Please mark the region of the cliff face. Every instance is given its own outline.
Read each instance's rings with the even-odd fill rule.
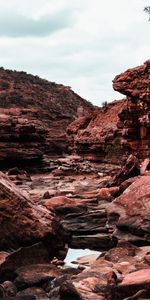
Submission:
[[[86,118],[81,118],[76,120],[68,126],[67,131],[69,138],[71,149],[81,155],[88,159],[98,161],[116,162],[119,156],[124,154],[122,150],[122,147],[120,143],[120,135],[121,133],[117,126],[119,120],[118,113],[122,111],[126,105],[126,100],[122,100],[120,101],[115,101],[109,104],[104,107],[97,110]]]
[[[23,72],[10,71],[0,68],[0,150],[0,158],[1,162],[15,161],[28,161],[40,159],[45,153],[54,155],[59,154],[67,150],[66,129],[67,125],[71,122],[78,116],[85,116],[95,108],[88,102],[84,100],[76,94],[68,87],[41,79],[39,77],[30,75]]]
[[[144,63],[144,65],[134,68],[130,69],[123,73],[115,77],[113,81],[113,86],[115,90],[127,96],[127,104],[119,115],[120,120],[119,121],[118,126],[122,132],[122,144],[124,149],[131,153],[136,154],[140,158],[147,157],[150,153],[150,60]]]
[[[142,158],[149,156],[150,152],[150,60],[143,64],[142,66],[127,70],[127,71],[115,77],[113,81],[113,86],[115,90],[127,96],[126,100],[119,101],[115,101],[96,111],[87,118],[81,118],[76,120],[71,124],[69,126],[67,130],[69,136],[69,140],[71,145],[71,149],[89,159],[102,161],[113,162],[127,158],[130,153]]]

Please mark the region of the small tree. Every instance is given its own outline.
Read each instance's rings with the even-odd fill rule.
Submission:
[[[150,6],[148,6],[144,8],[144,10],[147,14],[148,12],[149,18],[149,22],[150,20]]]
[[[108,103],[106,102],[108,101],[104,101],[103,103],[102,101],[102,107],[106,107]]]

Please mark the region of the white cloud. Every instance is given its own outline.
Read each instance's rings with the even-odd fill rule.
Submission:
[[[46,25],[40,37],[38,27],[32,37],[24,37],[23,33],[21,38],[3,37],[0,38],[0,65],[12,69],[23,70],[41,76],[50,80],[65,84],[70,86],[83,97],[94,102],[99,106],[101,102],[124,97],[113,91],[111,82],[114,77],[128,68],[141,64],[149,58],[149,34],[150,24],[147,20],[147,16],[143,11],[143,7],[149,2],[146,0],[109,0],[105,1],[99,0],[57,0],[27,0],[22,3],[18,0],[7,0],[6,3],[0,0],[0,10],[4,15],[7,22],[11,12],[20,16],[23,15],[25,19],[30,18],[33,22],[29,31],[33,31],[32,25],[36,20],[40,26],[42,21],[48,15],[53,16],[52,28],[50,36]],[[67,20],[68,17],[68,21],[64,27],[60,20]],[[9,6],[9,13],[6,11]],[[57,28],[56,24],[60,24]]]

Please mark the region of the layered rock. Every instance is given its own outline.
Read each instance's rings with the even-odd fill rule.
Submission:
[[[106,224],[107,222],[107,216],[106,209],[98,203],[97,197],[92,198],[92,193],[91,195],[91,199],[70,199],[63,196],[54,197],[46,200],[42,203],[49,209],[53,209],[60,219],[61,224],[64,229],[69,231],[71,238],[69,242],[69,247],[74,248],[83,249],[88,248],[94,250],[107,250],[114,246],[114,242],[112,238],[111,231]]]
[[[149,111],[150,107],[150,61],[146,61],[142,66],[127,70],[127,71],[115,77],[113,81],[113,86],[115,90],[127,96],[126,100],[112,102],[111,104],[107,104],[102,108],[97,110],[86,118],[82,117],[76,120],[68,126],[67,132],[69,137],[70,145],[70,149],[87,158],[102,161],[109,161],[114,162],[121,158],[121,161],[131,153],[138,156],[138,158],[142,158],[147,157],[150,153],[150,115]]]
[[[63,237],[63,231],[55,215],[42,206],[40,205],[35,205],[27,195],[21,191],[9,180],[7,176],[0,172],[0,195],[1,199],[0,204],[0,250],[6,250],[17,249],[22,246],[29,246],[41,241],[45,246],[49,253],[50,257],[56,256],[60,249],[64,248],[65,241]]]
[[[15,165],[19,161],[39,160],[44,154],[51,154],[56,155],[67,151],[66,128],[77,116],[85,116],[95,108],[88,102],[84,100],[76,94],[68,87],[41,79],[37,76],[33,76],[22,72],[11,71],[0,68],[0,149],[0,160],[10,164],[10,162]]]
[[[125,99],[120,101],[115,101],[109,104],[104,107],[97,110],[86,118],[81,118],[76,120],[68,126],[67,131],[69,138],[71,150],[77,153],[87,159],[98,161],[116,162],[119,156],[124,156],[126,152],[123,152],[122,147],[120,143],[120,130],[118,130],[117,125],[119,120],[118,113],[122,111],[126,104]]]
[[[33,109],[28,109],[12,108],[8,109],[0,108],[0,157],[1,165],[10,166],[16,164],[22,164],[24,167],[28,162],[32,162],[40,160],[42,158],[44,150],[46,146],[46,135],[48,132],[42,123],[42,121],[38,120],[36,115],[38,110],[31,108]]]
[[[107,207],[109,218],[109,223],[114,227],[114,231],[113,235],[119,240],[126,240],[132,242],[137,245],[150,245],[150,193],[149,195],[150,187],[150,178],[149,173],[146,175],[138,178],[117,198],[109,205]]]
[[[129,152],[135,154],[140,158],[147,157],[150,153],[150,60],[144,63],[144,65],[134,68],[130,69],[123,73],[115,77],[113,81],[113,86],[115,90],[127,96],[127,104],[123,110],[119,114],[120,122],[119,120],[118,126],[122,131],[122,140],[123,148]]]

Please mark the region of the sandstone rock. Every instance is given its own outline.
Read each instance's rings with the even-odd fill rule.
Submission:
[[[2,282],[5,280],[12,280],[15,278],[17,269],[23,266],[27,266],[28,267],[33,264],[44,264],[49,262],[49,255],[48,250],[41,242],[39,243],[38,243],[28,247],[20,248],[12,253],[9,254],[1,264],[0,267],[0,282]]]
[[[125,163],[119,171],[114,177],[112,181],[112,185],[118,185],[118,187],[121,183],[129,178],[136,176],[140,174],[140,167],[138,159],[133,155],[131,154],[127,159]]]
[[[22,267],[17,269],[16,271],[17,277],[16,277],[14,282],[17,288],[22,290],[28,287],[37,286],[41,286],[46,283],[52,280],[61,276],[62,276],[62,271],[53,265],[48,263],[46,264],[34,264],[27,266]]]
[[[43,204],[49,209],[53,209],[55,213],[59,216],[60,222],[63,228],[69,232],[71,236],[69,243],[69,247],[74,248],[89,248],[95,250],[99,250],[103,249],[104,250],[109,249],[113,245],[113,241],[109,232],[109,228],[106,227],[107,217],[105,208],[101,208],[98,204],[97,199],[91,200],[93,199],[70,199],[66,197],[62,196],[58,196],[44,201]]]
[[[50,257],[57,256],[58,250],[64,247],[64,239],[63,234],[64,234],[56,217],[54,214],[41,205],[35,205],[31,200],[27,194],[20,190],[9,180],[7,176],[0,172],[0,194],[1,198],[0,203],[0,243],[0,250],[9,249],[16,249],[22,246],[32,245],[39,241],[43,241],[47,248],[49,252]]]
[[[123,296],[118,299],[125,299],[122,297],[132,296],[133,294],[133,297],[136,292],[137,296],[142,296],[146,297],[150,295],[150,268],[148,269],[143,269],[135,272],[129,273],[131,274],[126,275],[121,284],[118,286],[117,291],[120,295],[120,296],[122,295]],[[138,299],[140,298],[136,298]],[[134,297],[133,298],[134,300]]]
[[[140,244],[149,244],[150,240],[150,198],[149,194],[150,186],[150,176],[142,176],[134,182],[124,191],[122,195],[109,204],[107,208],[108,213],[109,217],[109,222],[116,225],[117,229],[114,234],[118,239],[125,239]]]
[[[68,126],[67,131],[71,149],[83,157],[90,160],[101,161],[107,161],[114,162],[118,161],[117,155],[118,156],[122,155],[123,158],[125,153],[122,151],[120,141],[120,133],[117,127],[117,124],[119,120],[118,113],[122,111],[126,103],[125,99],[121,101],[115,101],[109,104],[105,107],[97,110],[85,119],[76,120]]]
[[[115,77],[113,81],[113,86],[115,90],[127,96],[127,104],[119,115],[120,120],[118,124],[119,127],[122,131],[122,144],[125,152],[127,149],[128,153],[137,154],[139,158],[144,158],[149,156],[150,152],[150,129],[149,131],[150,123],[150,116],[149,112],[150,106],[150,91],[149,87],[150,81],[150,61],[146,61],[143,65],[135,68],[129,69],[125,72]]]

